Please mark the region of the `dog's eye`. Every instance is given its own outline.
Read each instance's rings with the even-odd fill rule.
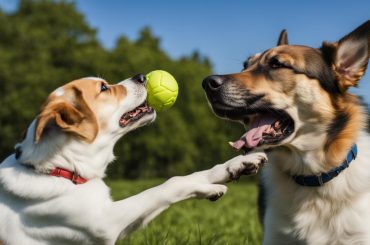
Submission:
[[[108,85],[104,83],[102,83],[101,86],[100,90],[101,88],[101,92],[103,92],[109,89]]]
[[[281,68],[287,68],[287,66],[279,61],[278,59],[274,57],[275,58],[271,58],[269,62],[269,66],[274,69]]]

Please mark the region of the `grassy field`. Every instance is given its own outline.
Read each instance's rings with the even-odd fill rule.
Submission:
[[[218,245],[261,244],[261,231],[259,222],[257,217],[256,200],[256,196],[257,192],[255,184],[248,182],[237,182],[228,184],[229,189],[227,194],[216,202],[212,202],[207,200],[188,200],[174,205],[164,212],[150,223],[148,227],[134,232],[125,239],[116,243],[119,245],[160,245],[183,245],[187,244],[191,245],[195,244],[200,245]],[[163,180],[142,180],[138,181],[109,181],[114,199],[121,199],[137,193],[145,189],[163,182]]]

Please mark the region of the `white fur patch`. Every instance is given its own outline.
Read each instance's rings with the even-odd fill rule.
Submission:
[[[57,88],[54,92],[56,96],[62,96],[64,93],[65,92],[63,87],[58,87],[60,88]]]
[[[106,81],[104,79],[97,77],[86,77],[82,79],[87,79],[97,81]]]

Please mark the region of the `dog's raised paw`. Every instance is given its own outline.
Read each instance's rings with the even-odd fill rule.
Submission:
[[[202,184],[198,191],[197,192],[197,197],[200,198],[204,198],[213,201],[215,201],[222,197],[227,191],[227,187],[225,185],[217,184]]]
[[[214,185],[214,190],[210,192],[207,198],[207,199],[211,201],[215,201],[222,197],[227,191],[227,187],[223,185]]]
[[[207,198],[207,199],[211,201],[215,201],[222,197],[224,193],[220,192],[221,193],[218,193],[214,195]]]
[[[252,175],[257,173],[259,168],[263,166],[267,161],[267,157],[265,153],[261,152],[255,152],[257,153],[253,153],[246,155],[238,156],[230,160],[227,170],[229,172],[231,180],[235,180],[239,179],[241,175]]]

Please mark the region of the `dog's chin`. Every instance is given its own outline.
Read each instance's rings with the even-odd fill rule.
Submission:
[[[136,129],[150,124],[154,122],[156,118],[156,113],[155,111],[151,112],[153,113],[147,114],[135,122],[133,123],[129,126],[129,130],[131,131]]]

